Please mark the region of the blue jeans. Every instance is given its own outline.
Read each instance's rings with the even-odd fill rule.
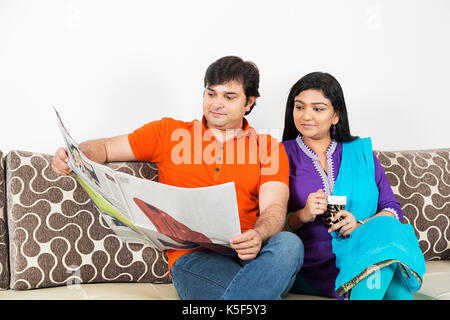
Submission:
[[[289,291],[303,262],[304,252],[304,247],[298,236],[289,232],[280,232],[269,239],[255,258],[251,260],[244,261],[235,256],[225,256],[209,250],[196,251],[184,255],[175,262],[171,269],[172,281],[181,299],[205,299],[216,300],[220,299],[245,300],[258,299],[262,300],[279,299]]]

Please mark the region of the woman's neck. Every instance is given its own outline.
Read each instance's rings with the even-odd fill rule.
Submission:
[[[331,140],[330,136],[328,136],[322,139],[313,139],[302,136],[302,138],[304,142],[309,148],[315,152],[318,157],[325,155],[328,148],[330,146]]]

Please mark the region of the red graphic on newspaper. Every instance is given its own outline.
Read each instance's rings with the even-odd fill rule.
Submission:
[[[226,254],[235,254],[234,250],[220,245],[214,244],[208,237],[203,234],[190,229],[190,228],[175,219],[165,212],[147,203],[140,199],[134,197],[133,200],[142,211],[149,219],[156,228],[158,232],[167,236],[176,241],[195,243],[212,250]]]
[[[188,241],[198,243],[213,243],[210,239],[201,233],[192,230],[163,211],[137,198],[132,198],[138,206],[150,220],[157,230],[159,232],[175,240]]]

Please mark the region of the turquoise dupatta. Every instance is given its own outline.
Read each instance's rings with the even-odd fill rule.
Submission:
[[[411,291],[416,291],[420,288],[425,270],[425,262],[412,226],[408,224],[403,224],[393,217],[389,216],[378,216],[368,221],[356,229],[347,237],[339,237],[337,232],[332,232],[332,246],[336,259],[336,265],[339,271],[335,284],[335,289],[338,294],[342,295],[363,279],[371,274],[377,269],[393,263],[399,263],[406,283]],[[363,220],[373,216],[377,213],[378,196],[379,192],[375,180],[375,171],[371,138],[359,138],[351,142],[342,144],[342,158],[340,167],[333,191],[333,195],[347,195],[347,203],[344,210],[351,212],[357,220]]]

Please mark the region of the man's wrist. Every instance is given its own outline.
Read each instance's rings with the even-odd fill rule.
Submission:
[[[265,236],[265,234],[262,229],[256,228],[251,229],[256,232],[256,234],[259,236],[261,243],[262,246],[270,237],[271,236]]]

